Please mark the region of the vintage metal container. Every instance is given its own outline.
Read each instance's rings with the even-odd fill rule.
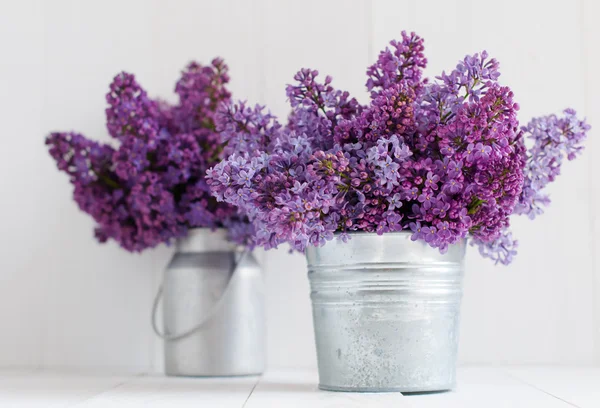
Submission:
[[[266,356],[265,290],[262,272],[252,253],[242,251],[226,239],[226,230],[195,229],[190,231],[187,237],[177,243],[176,251],[164,274],[163,284],[161,289],[163,298],[163,330],[158,329],[156,315],[160,294],[156,297],[152,322],[155,330],[164,340],[165,371],[167,375],[180,376],[236,376],[258,374],[264,372]]]
[[[319,387],[324,390],[379,392],[389,391],[414,392],[449,390],[455,386],[455,371],[459,333],[459,322],[465,248],[465,240],[452,246],[443,254],[421,241],[411,241],[409,232],[380,234],[353,233],[347,243],[335,239],[320,247],[308,247],[307,254],[320,383]]]

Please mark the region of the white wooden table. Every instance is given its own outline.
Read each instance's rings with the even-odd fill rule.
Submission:
[[[505,407],[516,408],[558,408],[563,407],[600,408],[600,368],[532,367],[491,368],[487,367],[466,367],[459,369],[458,377],[459,385],[456,391],[421,395],[350,393],[325,392],[317,389],[317,372],[304,370],[289,370],[271,371],[260,377],[206,379],[165,377],[153,374],[124,375],[89,373],[61,370],[34,369],[30,370],[0,370],[0,407],[174,407],[214,408],[323,407],[364,407],[485,408]]]

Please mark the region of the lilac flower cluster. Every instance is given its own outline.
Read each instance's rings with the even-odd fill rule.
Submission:
[[[46,141],[51,155],[56,161],[59,169],[67,173],[74,187],[74,198],[81,210],[91,215],[97,223],[95,234],[100,243],[112,238],[128,251],[139,251],[185,235],[189,227],[229,228],[231,239],[242,244],[249,244],[254,232],[246,217],[230,204],[218,202],[212,195],[204,177],[206,170],[220,161],[224,155],[224,142],[215,130],[215,119],[217,108],[231,99],[226,86],[229,80],[228,69],[222,60],[216,58],[208,67],[191,62],[174,88],[179,97],[179,103],[173,106],[149,98],[131,74],[121,73],[114,78],[107,96],[108,107],[106,111],[108,133],[117,141],[117,147],[95,142],[75,132],[59,132],[50,134]]]
[[[522,126],[521,131],[524,138],[533,141],[533,146],[526,151],[525,156],[526,164],[524,169],[522,190],[513,212],[514,214],[525,215],[532,219],[544,212],[542,206],[547,206],[550,202],[548,195],[542,190],[560,174],[560,168],[566,155],[568,160],[573,160],[583,149],[582,144],[590,127],[586,122],[578,119],[574,110],[566,109],[562,118],[552,115],[532,119],[527,126]],[[516,253],[517,241],[513,240],[510,232],[505,228],[496,239],[488,241],[474,240],[481,254],[499,263],[508,264]]]
[[[303,69],[295,77],[296,84],[286,88],[292,110],[285,126],[259,106],[251,110],[243,104],[230,106],[217,116],[217,127],[228,141],[228,158],[207,171],[207,180],[216,198],[239,207],[249,215],[257,231],[257,243],[269,249],[287,241],[295,249],[302,251],[308,245],[321,245],[338,233],[341,239],[348,239],[348,231],[360,231],[382,233],[405,230],[413,231],[411,236],[443,251],[469,234],[483,255],[505,264],[512,260],[516,246],[508,230],[510,214],[531,213],[542,197],[538,191],[556,176],[563,154],[573,157],[581,148],[580,143],[589,127],[569,110],[565,119],[550,117],[536,120],[521,130],[517,118],[518,106],[510,89],[499,84],[498,62],[485,52],[465,57],[454,70],[429,81],[421,76],[427,60],[423,56],[423,40],[415,34],[402,33],[402,41],[391,41],[391,47],[381,52],[376,63],[367,70],[367,88],[371,93],[371,102],[363,107],[347,93],[333,88],[330,77],[319,83],[317,71]],[[523,140],[528,133],[537,143],[528,154]]]
[[[540,205],[548,205],[550,201],[548,196],[542,190],[560,174],[560,168],[565,157],[569,160],[573,160],[583,150],[582,143],[590,126],[576,117],[576,111],[567,108],[564,112],[564,118],[553,115],[533,119],[523,130],[534,143],[533,147],[527,151],[528,156],[525,171],[525,179],[522,194],[514,211],[519,214],[526,214],[532,219],[544,212]]]

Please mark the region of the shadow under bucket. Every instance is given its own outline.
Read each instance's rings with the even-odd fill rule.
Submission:
[[[411,240],[408,232],[379,234],[371,233],[352,233],[348,242],[335,239],[320,247],[307,247],[307,255],[320,382],[319,387],[325,390],[367,392],[384,392],[388,391],[417,392],[449,390],[455,387],[460,311],[466,240],[450,246],[445,254],[423,242]]]

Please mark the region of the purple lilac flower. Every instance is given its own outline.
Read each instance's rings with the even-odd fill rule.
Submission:
[[[403,82],[413,88],[421,87],[422,83],[421,79],[422,73],[422,69],[425,68],[427,61],[424,56],[423,51],[424,50],[423,39],[418,36],[414,33],[409,34],[403,31],[402,34],[402,41],[392,41],[390,44],[392,49],[387,48],[381,52],[376,63],[367,69],[367,74],[369,78],[366,85],[368,90],[376,94],[381,91],[391,87],[394,83]]]
[[[387,201],[389,202],[388,207],[388,211],[392,211],[393,210],[401,207],[402,206],[402,202],[401,197],[399,193],[397,193],[392,196],[387,196]]]
[[[413,233],[411,237],[411,240],[415,241],[420,239],[424,239],[424,235],[421,224],[420,222],[416,221],[417,222],[413,222],[409,223],[409,227]]]
[[[238,243],[250,245],[254,226],[232,205],[217,201],[212,195],[204,177],[205,171],[226,156],[224,135],[216,132],[217,109],[221,104],[229,101],[230,94],[226,87],[228,81],[227,66],[218,58],[211,65],[189,64],[175,88],[180,103],[172,106],[150,99],[131,74],[121,73],[114,78],[106,98],[109,106],[106,110],[108,133],[118,141],[116,148],[92,141],[79,134],[71,132],[49,134],[46,143],[59,169],[67,173],[74,187],[74,198],[81,210],[91,215],[97,223],[95,234],[100,243],[112,238],[128,251],[139,251],[185,235],[188,229],[196,227],[227,227],[231,239]]]
[[[317,70],[302,69],[294,78],[297,83],[286,87],[292,110],[287,123],[282,125],[260,107],[249,109],[242,104],[230,106],[219,127],[228,141],[229,157],[208,171],[207,179],[216,198],[239,207],[248,214],[257,231],[258,244],[271,248],[287,241],[300,252],[308,245],[321,245],[337,233],[347,241],[350,230],[381,233],[411,229],[413,240],[423,240],[442,251],[470,234],[482,254],[502,263],[510,263],[516,247],[507,230],[511,213],[530,213],[536,204],[547,202],[538,191],[556,176],[563,156],[574,157],[581,149],[580,143],[589,127],[568,110],[566,119],[551,117],[534,120],[526,129],[520,129],[517,117],[518,106],[510,89],[499,84],[499,63],[484,52],[465,57],[454,69],[430,82],[421,76],[427,60],[423,57],[423,40],[414,34],[402,33],[402,40],[381,52],[376,63],[367,70],[367,89],[371,91],[371,103],[363,107],[345,92],[336,90],[329,76],[320,83]],[[536,140],[536,146],[528,155],[523,141],[527,133]]]
[[[510,264],[516,254],[516,249],[518,246],[518,241],[512,239],[512,234],[507,230],[503,230],[497,238],[490,242],[486,242],[476,239],[471,242],[471,245],[477,246],[481,255],[485,257],[489,258],[497,264],[500,263],[506,265]]]
[[[481,159],[484,161],[488,159],[493,148],[489,145],[485,145],[482,143],[478,143],[475,147],[475,158],[477,159]]]

